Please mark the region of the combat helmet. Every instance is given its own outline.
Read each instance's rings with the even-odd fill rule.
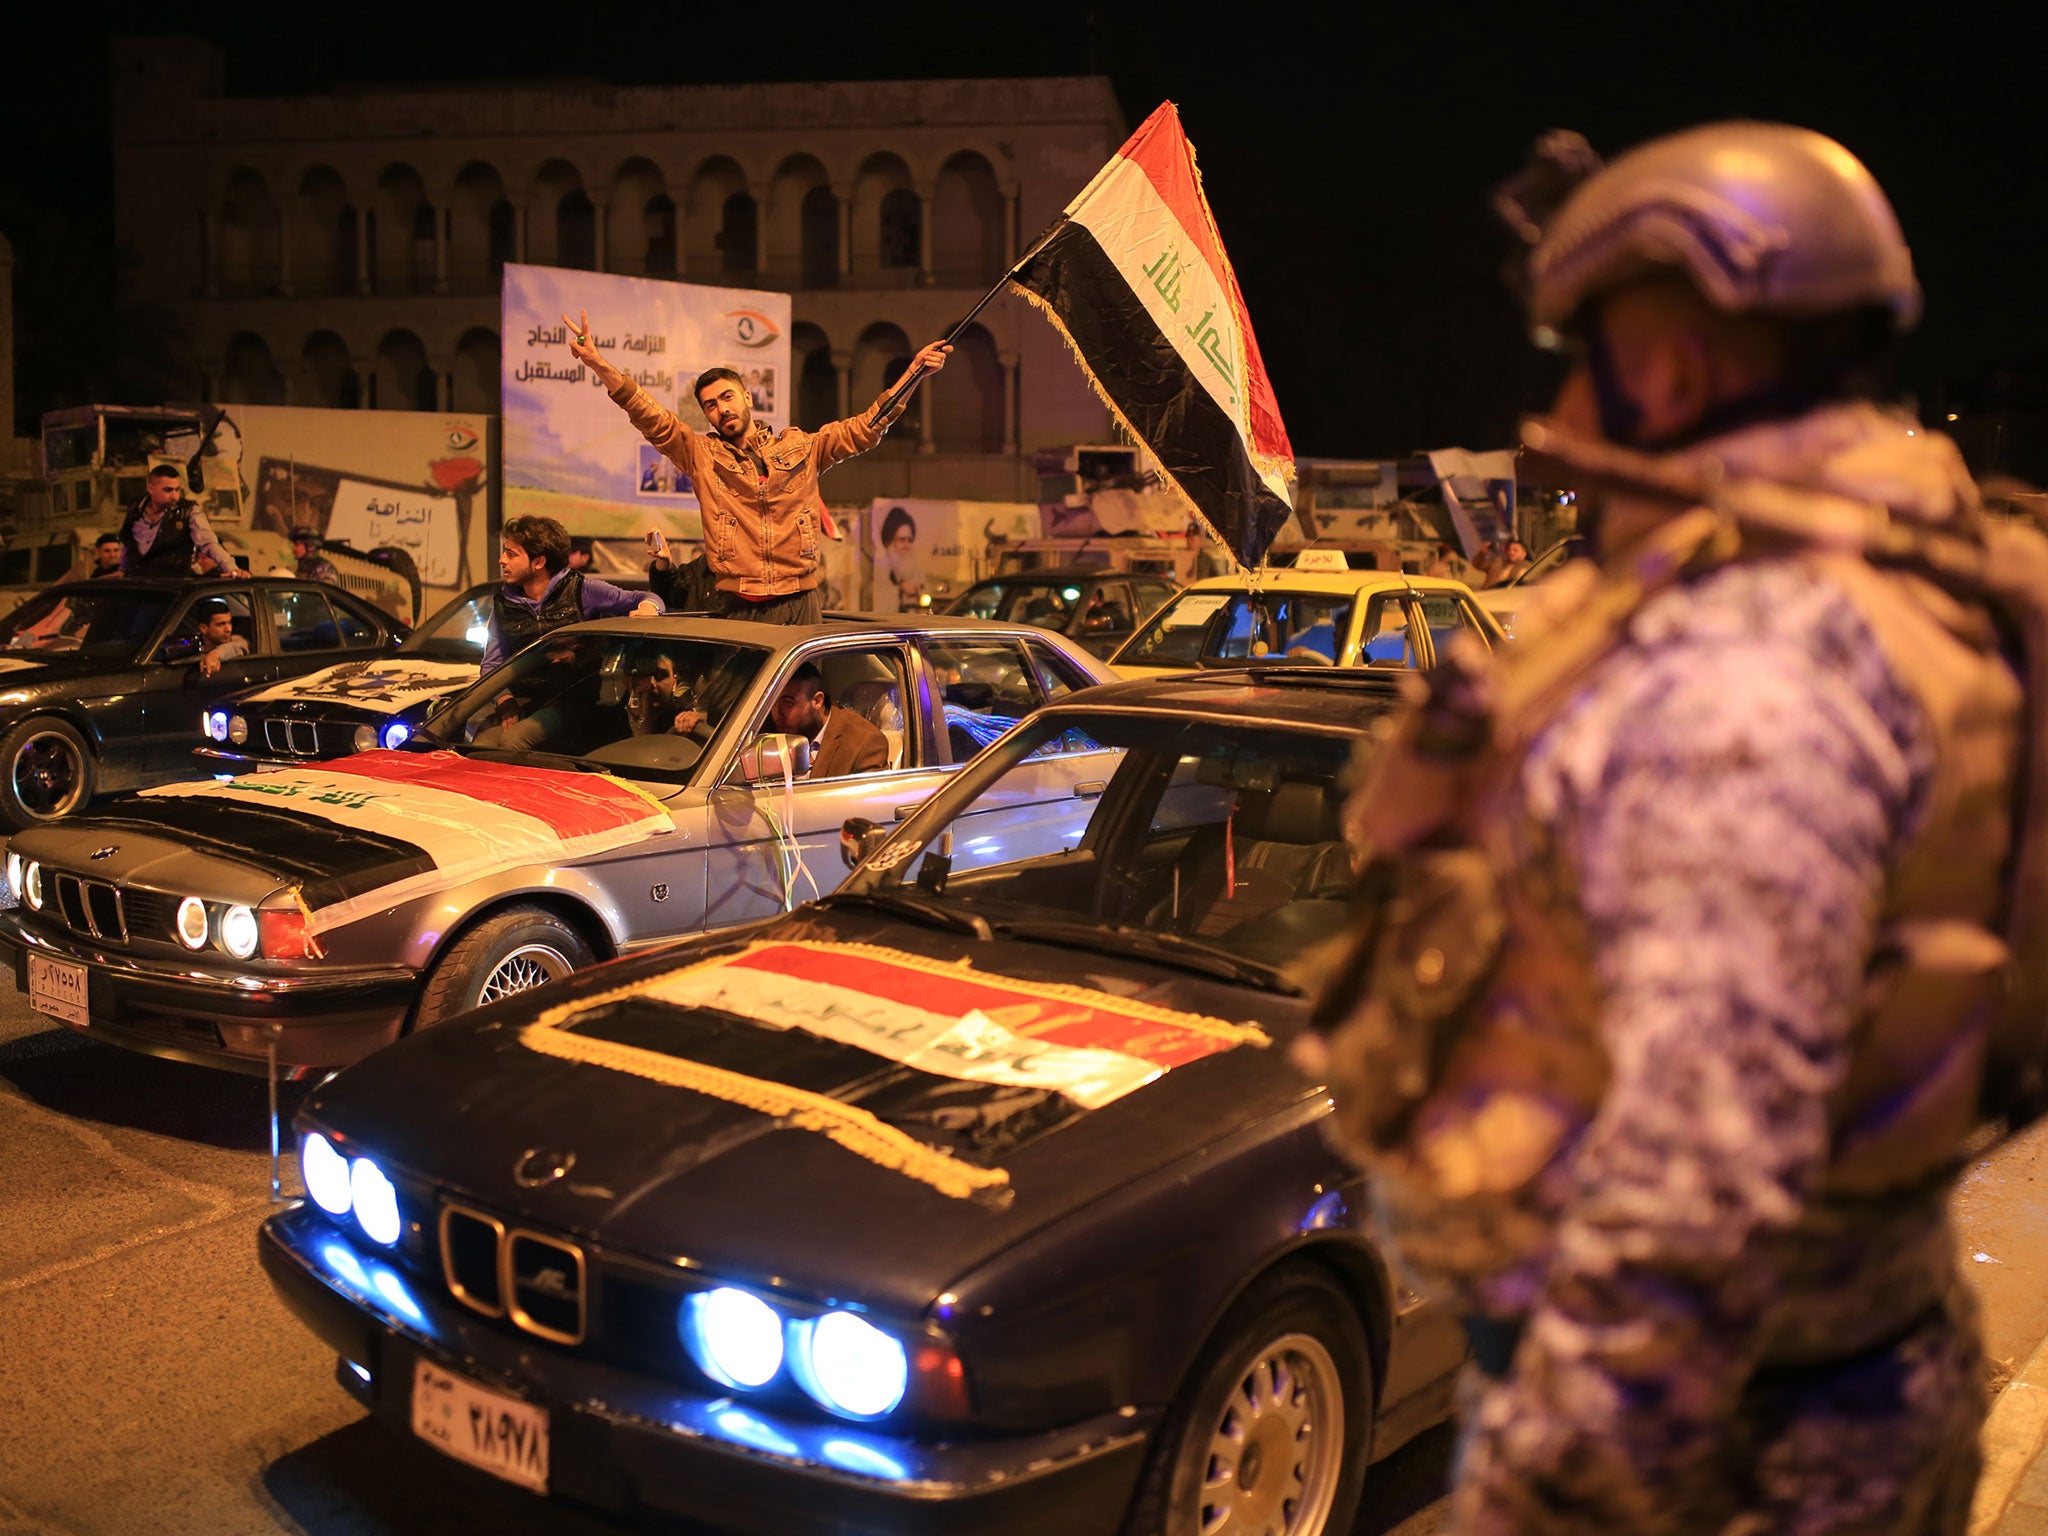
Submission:
[[[1922,297],[1909,252],[1890,202],[1864,165],[1838,142],[1811,130],[1772,123],[1727,121],[1650,140],[1590,175],[1545,222],[1527,269],[1530,322],[1540,345],[1569,329],[1588,299],[1650,270],[1681,270],[1710,303],[1726,311],[1800,319],[1863,311],[1882,312],[1896,332],[1910,329],[1919,319]]]

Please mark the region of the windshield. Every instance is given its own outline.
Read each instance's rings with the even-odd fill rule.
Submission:
[[[1338,932],[1346,921],[1354,867],[1339,824],[1348,739],[1306,731],[1054,708],[1034,716],[991,751],[943,801],[942,819],[921,817],[869,861],[850,889],[881,895],[902,894],[1028,937],[1034,927],[1069,935],[1090,925],[1123,935],[1116,942],[1136,952],[1173,945],[1270,967],[1286,966],[1310,943]],[[1100,773],[1085,773],[1082,753],[1100,753]]]
[[[126,581],[52,588],[31,598],[0,623],[0,647],[15,651],[63,651],[110,657],[131,657],[160,626],[171,599],[171,593],[137,589]]]
[[[707,742],[768,660],[768,650],[675,637],[561,630],[543,637],[469,689],[429,722],[426,742],[490,756],[565,758],[642,778],[681,783],[691,775]]]
[[[400,653],[439,661],[480,663],[488,638],[491,609],[491,589],[487,588],[457,597],[431,616],[398,648]]]
[[[1080,584],[993,580],[972,587],[947,610],[951,614],[1062,629],[1082,594]]]
[[[1167,604],[1113,657],[1113,663],[1160,667],[1190,667],[1240,664],[1252,661],[1336,665],[1346,643],[1354,597],[1352,593],[1316,593],[1280,590],[1253,592],[1189,589]]]

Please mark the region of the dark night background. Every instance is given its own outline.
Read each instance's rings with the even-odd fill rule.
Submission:
[[[1977,465],[2048,477],[2034,422],[2048,421],[2048,309],[2042,302],[2048,114],[2037,12],[1826,5],[1588,6],[1414,3],[1326,12],[1289,6],[844,4],[834,9],[735,4],[440,11],[373,0],[339,10],[230,3],[191,7],[106,2],[43,15],[0,114],[6,149],[0,226],[16,244],[21,420],[81,390],[147,392],[148,356],[116,309],[118,257],[108,246],[106,41],[115,34],[192,33],[227,47],[231,93],[284,95],[364,82],[578,78],[621,84],[1104,72],[1133,125],[1167,96],[1181,104],[1298,453],[1352,456],[1505,442],[1516,411],[1543,399],[1547,365],[1529,351],[1498,272],[1507,249],[1484,197],[1545,127],[1577,127],[1605,154],[1663,130],[1729,115],[1797,121],[1839,137],[1870,165],[1897,205],[1928,293],[1927,318],[1908,355],[1905,386],[1933,421],[1955,410]]]

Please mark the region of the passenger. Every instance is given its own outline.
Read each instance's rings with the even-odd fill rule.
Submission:
[[[198,606],[196,613],[198,620],[198,636],[203,648],[198,663],[201,674],[207,677],[216,675],[223,663],[247,657],[250,649],[248,639],[233,632],[234,614],[228,603],[220,599],[210,599]]]
[[[810,779],[822,779],[879,771],[888,766],[890,748],[883,732],[852,709],[834,709],[817,668],[806,662],[793,673],[769,711],[775,730],[805,737],[811,741]]]
[[[514,653],[551,629],[582,620],[625,615],[652,617],[664,612],[660,598],[625,590],[595,577],[566,568],[571,541],[561,522],[549,517],[527,515],[506,520],[501,541],[500,572],[504,585],[494,594],[488,638],[482,660],[482,672],[487,675]]]
[[[96,543],[94,567],[90,573],[90,579],[97,579],[122,576],[123,541],[119,532],[102,533]]]

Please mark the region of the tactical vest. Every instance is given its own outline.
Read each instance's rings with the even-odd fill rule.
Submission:
[[[1622,643],[1630,618],[1655,593],[1735,559],[1788,559],[1811,565],[1848,595],[1897,678],[1924,710],[1934,745],[1934,767],[1913,839],[1889,874],[1846,1075],[1829,1102],[1833,1153],[1822,1193],[1853,1197],[1914,1188],[1949,1173],[1987,1114],[2012,1114],[2015,1096],[2040,1092],[2048,1002],[2048,539],[2030,527],[1988,524],[1956,534],[1885,520],[1883,510],[1750,483],[1686,487],[1694,509],[1665,522],[1610,576],[1572,572],[1574,611],[1536,646],[1497,657],[1495,668],[1434,679],[1432,697],[1378,750],[1354,807],[1354,830],[1368,846],[1368,923],[1323,1000],[1325,1021],[1349,1013],[1332,1046],[1340,1129],[1370,1162],[1395,1168],[1412,1196],[1489,1206],[1496,1239],[1516,1248],[1514,1196],[1543,1179],[1595,1113],[1608,1083],[1592,954],[1574,893],[1554,885],[1564,866],[1524,823],[1516,789],[1530,747],[1592,670]]]
[[[545,597],[538,611],[508,602],[502,585],[493,593],[493,620],[504,654],[508,658],[547,632],[582,619],[581,598],[583,574],[573,571]]]
[[[191,503],[182,500],[162,515],[148,551],[140,550],[134,536],[134,530],[149,502],[146,496],[130,507],[120,530],[124,551],[124,568],[127,574],[153,576],[167,575],[190,576],[196,549],[190,526]]]

